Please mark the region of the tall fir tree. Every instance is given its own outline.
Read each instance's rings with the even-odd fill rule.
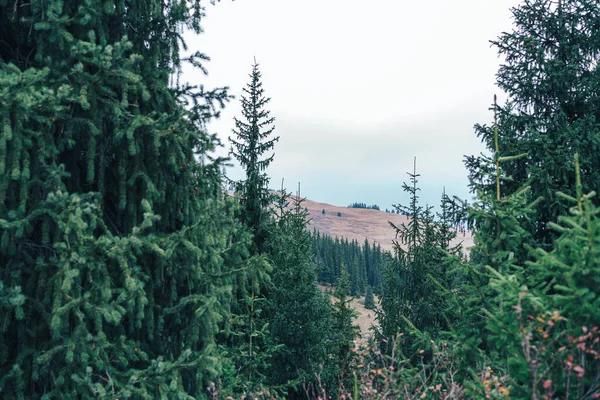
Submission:
[[[250,81],[241,97],[242,113],[242,119],[235,118],[234,138],[229,137],[232,147],[230,152],[245,170],[246,179],[238,183],[237,190],[240,194],[242,207],[241,219],[251,230],[255,237],[255,242],[258,251],[261,251],[267,235],[265,225],[268,219],[267,212],[269,204],[273,199],[268,190],[269,178],[265,171],[274,158],[274,154],[267,155],[274,147],[275,143],[279,140],[278,136],[272,137],[274,119],[266,108],[271,99],[265,96],[258,63],[254,62],[250,76]]]
[[[478,197],[473,203],[465,206],[467,224],[474,237],[474,246],[470,250],[470,262],[458,260],[452,273],[456,278],[457,283],[448,294],[448,302],[452,311],[447,315],[452,322],[457,343],[458,359],[462,361],[465,369],[480,360],[482,354],[491,354],[507,344],[501,340],[494,339],[487,334],[486,323],[497,315],[506,315],[507,308],[497,296],[500,292],[489,282],[499,274],[519,276],[522,283],[532,276],[522,266],[529,257],[527,247],[535,244],[530,228],[537,202],[529,203],[530,188],[525,186],[512,193],[502,186],[504,177],[503,166],[517,159],[525,157],[525,154],[501,156],[499,144],[501,135],[498,122],[498,116],[495,112],[493,131],[494,152],[485,171],[494,190],[489,192],[489,184],[476,185]],[[494,110],[498,109],[494,100]]]
[[[365,298],[364,303],[365,308],[368,309],[374,309],[375,307],[375,301],[373,291],[371,287],[372,286],[367,286]]]
[[[449,243],[452,238],[451,228],[446,220],[436,220],[431,206],[421,206],[419,202],[418,177],[415,158],[413,172],[408,174],[410,178],[410,184],[404,183],[403,188],[410,196],[409,206],[395,205],[396,210],[410,217],[409,221],[398,226],[390,222],[398,238],[393,242],[397,258],[389,262],[384,277],[385,292],[381,300],[381,309],[378,313],[382,337],[388,341],[395,338],[397,333],[409,334],[414,333],[419,334],[419,341],[415,343],[413,335],[406,335],[401,348],[406,353],[416,343],[427,346],[431,338],[448,329],[445,311],[444,296],[439,292],[447,290],[445,286],[449,279],[446,265],[444,260],[449,250]],[[452,248],[452,253],[459,250]],[[443,203],[442,210],[446,210]]]
[[[495,365],[499,375],[504,375],[513,396],[521,398],[584,398],[599,395],[600,377],[587,371],[597,371],[600,360],[598,343],[599,315],[596,311],[600,297],[594,271],[598,270],[596,242],[598,238],[597,209],[590,200],[595,196],[594,191],[584,196],[577,154],[575,158],[575,191],[572,195],[559,192],[555,195],[571,205],[570,215],[560,215],[557,223],[549,222],[549,226],[559,234],[551,250],[537,243],[531,229],[537,205],[542,203],[540,198],[530,203],[530,187],[525,186],[511,194],[502,185],[504,164],[526,156],[526,154],[500,156],[499,124],[494,123],[495,152],[492,158],[490,180],[495,183],[495,191],[479,190],[477,200],[466,208],[470,230],[474,231],[475,246],[471,251],[471,263],[463,264],[457,271],[461,283],[451,292],[452,304],[456,314],[452,319],[461,373],[466,377],[472,372],[472,365],[480,364]]]
[[[268,259],[265,244],[269,239],[274,228],[271,222],[270,205],[275,198],[268,190],[269,178],[265,171],[274,158],[274,154],[264,154],[272,150],[278,137],[269,139],[274,130],[273,124],[274,120],[265,108],[271,99],[265,97],[258,65],[255,60],[250,77],[250,82],[244,90],[241,100],[242,110],[242,119],[235,118],[234,138],[228,137],[232,144],[230,152],[245,170],[246,178],[236,183],[235,188],[241,206],[239,220],[252,232],[254,239],[251,253],[264,261]],[[227,325],[226,351],[234,360],[236,366],[235,385],[238,394],[245,395],[251,392],[258,391],[267,380],[265,373],[269,371],[271,357],[274,350],[270,342],[269,323],[263,316],[270,276],[264,274],[268,270],[249,269],[237,275],[236,295],[237,301],[233,302],[231,324]]]
[[[342,264],[340,276],[335,288],[331,327],[330,352],[330,361],[332,364],[337,390],[338,397],[345,393],[351,386],[352,379],[350,367],[355,357],[355,353],[351,351],[354,346],[354,342],[359,334],[359,327],[353,323],[356,316],[356,311],[349,305],[352,300],[350,296],[350,282],[349,275]]]
[[[274,354],[270,375],[273,383],[277,385],[290,385],[290,396],[294,397],[304,392],[302,388],[312,383],[320,372],[320,368],[326,361],[327,350],[326,345],[328,327],[330,323],[330,306],[327,298],[322,295],[317,285],[317,270],[312,258],[312,239],[308,227],[307,212],[303,210],[301,197],[299,192],[294,196],[290,196],[282,188],[276,211],[276,221],[267,243],[268,255],[273,266],[272,283],[269,287],[267,312],[274,343],[283,345]],[[291,208],[285,207],[290,202]]]
[[[600,95],[600,77],[597,60],[600,49],[600,8],[596,0],[526,0],[512,10],[514,29],[502,34],[493,44],[505,61],[497,73],[497,85],[510,96],[505,106],[499,109],[500,147],[502,155],[526,153],[525,157],[503,163],[504,180],[500,183],[507,193],[514,193],[527,183],[531,188],[528,195],[529,201],[543,197],[528,228],[538,244],[549,247],[557,234],[547,226],[566,212],[569,204],[555,194],[559,191],[573,192],[575,179],[572,160],[575,153],[580,153],[582,172],[582,184],[585,192],[600,188],[600,160],[597,156],[597,150],[600,146],[600,112],[597,106]],[[491,194],[496,191],[492,177],[494,172],[489,157],[467,157],[467,164],[473,187]],[[490,150],[495,150],[493,126],[477,125],[475,130]],[[484,189],[481,183],[488,183]]]
[[[221,193],[221,159],[212,159],[209,154],[220,142],[202,129],[229,97],[226,90],[169,84],[181,66],[182,28],[199,33],[204,12],[201,1],[94,2],[82,3],[70,0],[18,2],[0,1],[0,308],[0,388],[3,399],[44,398],[206,398],[206,386],[221,374],[214,338],[229,313],[232,283],[237,271],[255,266],[249,258],[250,235],[233,219],[237,207]],[[198,67],[206,57],[198,52],[187,59]]]

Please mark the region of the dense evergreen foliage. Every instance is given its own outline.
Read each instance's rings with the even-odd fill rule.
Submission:
[[[522,154],[527,156],[505,162],[502,167],[506,178],[500,184],[506,193],[513,193],[527,183],[531,188],[527,196],[530,202],[542,196],[542,201],[536,208],[528,230],[538,244],[549,248],[557,234],[548,224],[567,212],[570,205],[557,195],[558,191],[572,193],[574,189],[575,173],[572,160],[575,153],[579,153],[582,170],[582,181],[584,192],[600,188],[600,159],[596,156],[600,145],[600,113],[598,106],[600,91],[597,57],[600,52],[600,33],[597,23],[600,18],[600,8],[597,0],[563,0],[559,1],[525,0],[520,6],[513,9],[514,28],[492,42],[505,61],[497,75],[497,85],[509,95],[507,103],[498,110],[500,156]],[[487,193],[495,193],[495,182],[485,178],[494,176],[489,157],[468,157],[467,164],[471,181]],[[476,132],[490,150],[495,150],[493,126],[477,125]]]
[[[0,115],[2,130],[0,141],[0,303],[3,309],[0,318],[0,386],[3,398],[202,398],[210,381],[219,377],[221,367],[214,340],[229,312],[231,291],[237,271],[257,266],[248,253],[251,237],[234,218],[236,206],[222,195],[221,159],[211,159],[208,154],[220,143],[202,128],[228,98],[226,90],[168,84],[180,67],[181,28],[199,32],[203,10],[200,2],[87,2],[65,1],[0,2]],[[206,57],[196,53],[188,59],[196,65]]]
[[[398,331],[403,332],[417,331],[427,334],[427,338],[437,337],[440,332],[449,329],[445,313],[447,308],[444,295],[440,293],[451,284],[448,269],[448,264],[444,259],[450,255],[460,256],[460,244],[450,249],[450,241],[456,237],[456,231],[452,229],[447,213],[449,200],[444,194],[441,207],[442,211],[438,219],[433,213],[431,206],[421,206],[419,202],[418,176],[415,157],[413,173],[409,173],[410,184],[404,183],[403,188],[410,196],[409,206],[396,205],[395,209],[411,217],[409,221],[398,226],[390,222],[397,235],[394,244],[396,258],[388,262],[384,274],[384,294],[381,299],[381,309],[377,315],[381,329],[380,334],[383,338],[393,338]],[[401,350],[410,351],[411,342],[407,339]]]
[[[310,384],[322,370],[329,354],[327,349],[331,310],[328,298],[321,293],[317,285],[317,267],[312,261],[312,238],[308,229],[307,212],[303,211],[299,193],[291,199],[292,209],[283,206],[288,202],[289,197],[283,189],[276,213],[276,226],[271,230],[268,245],[268,251],[274,267],[271,284],[269,288],[267,310],[274,342],[282,345],[275,351],[270,376],[273,383],[279,385],[292,384],[294,394],[302,393],[302,388]]]
[[[332,336],[331,336],[332,368],[337,379],[337,386],[332,388],[331,392],[340,394],[344,393],[344,388],[349,389],[352,377],[350,367],[356,355],[350,351],[354,346],[354,341],[358,335],[358,327],[352,324],[356,313],[350,306],[350,283],[349,276],[343,265],[335,288],[331,327]]]
[[[313,252],[314,262],[319,266],[318,279],[320,283],[334,285],[338,281],[341,275],[342,265],[345,265],[349,276],[351,291],[351,295],[356,296],[365,294],[367,286],[373,287],[375,293],[380,294],[383,287],[382,274],[384,264],[391,256],[389,252],[382,250],[379,244],[370,244],[366,238],[362,245],[356,240],[348,241],[348,239],[333,238],[327,235],[322,235],[318,232],[313,232]]]

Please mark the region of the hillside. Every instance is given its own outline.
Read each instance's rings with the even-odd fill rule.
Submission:
[[[307,199],[302,203],[308,210],[311,220],[311,227],[322,233],[335,237],[343,237],[351,240],[355,239],[361,242],[366,238],[372,243],[377,243],[381,245],[382,249],[388,250],[392,250],[392,241],[395,237],[395,233],[388,221],[391,221],[397,225],[408,221],[408,217],[401,215],[389,213],[382,211],[368,209],[350,208],[343,206],[336,206]],[[462,241],[465,248],[469,248],[474,244],[471,236],[460,233],[457,242]],[[337,217],[339,211],[342,217]],[[325,210],[325,214],[322,214],[322,210]]]

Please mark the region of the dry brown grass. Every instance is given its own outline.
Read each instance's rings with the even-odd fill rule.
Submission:
[[[349,240],[358,240],[361,244],[366,238],[371,244],[376,243],[381,245],[382,249],[393,250],[392,242],[395,237],[395,233],[388,220],[397,225],[408,222],[408,217],[376,210],[341,207],[306,199],[303,204],[308,210],[311,220],[310,227],[324,234],[334,237],[345,238]],[[473,238],[468,234],[459,233],[459,237],[454,241],[457,243],[462,241],[464,249],[473,246]],[[342,217],[336,216],[339,211]],[[322,214],[323,209],[327,212]]]
[[[371,329],[372,326],[376,325],[376,314],[375,310],[370,310],[365,308],[364,305],[365,297],[359,297],[353,299],[350,304],[357,311],[358,315],[355,322],[360,328],[361,337],[359,338],[359,342],[366,343],[368,338],[373,336],[373,333]],[[380,303],[376,295],[375,298],[375,304],[377,305]]]

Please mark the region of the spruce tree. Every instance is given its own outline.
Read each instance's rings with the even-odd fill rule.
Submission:
[[[472,250],[472,262],[463,266],[461,284],[452,293],[454,309],[458,312],[453,323],[458,352],[457,357],[465,374],[474,363],[484,363],[496,366],[496,374],[505,376],[513,396],[521,398],[541,398],[545,397],[568,398],[584,398],[588,395],[597,395],[600,379],[597,375],[588,371],[598,371],[599,298],[597,271],[598,210],[590,200],[596,193],[583,194],[580,174],[576,172],[575,185],[576,189],[572,196],[559,191],[556,195],[571,204],[570,215],[559,216],[558,223],[549,223],[549,227],[556,230],[559,235],[551,251],[547,251],[543,246],[537,247],[529,229],[536,204],[528,204],[529,186],[514,193],[501,192],[502,164],[519,156],[499,157],[497,151],[494,165],[497,192],[491,196],[480,190],[478,200],[467,208],[469,223],[475,234],[475,246]],[[494,125],[494,136],[499,136],[498,125]],[[576,155],[575,170],[579,172],[579,163]],[[528,261],[530,253],[534,256],[534,261]]]
[[[226,382],[221,383],[221,389],[223,393],[232,397],[252,396],[265,390],[267,384],[271,381],[269,375],[272,357],[277,346],[273,341],[268,319],[265,315],[265,287],[270,281],[269,273],[272,269],[271,264],[266,264],[265,255],[251,257],[250,261],[258,264],[264,268],[245,268],[237,274],[234,283],[234,297],[231,301],[231,311],[223,329],[218,337],[218,342],[221,349],[221,357],[230,363],[231,375],[225,378]]]
[[[539,398],[550,392],[557,398],[581,398],[599,396],[600,378],[596,372],[600,366],[600,314],[597,309],[600,302],[598,250],[600,235],[598,228],[598,208],[589,200],[595,196],[595,192],[583,194],[580,173],[576,173],[576,191],[573,195],[559,192],[558,196],[571,203],[570,215],[559,216],[559,222],[549,225],[560,233],[551,252],[541,248],[531,249],[536,259],[523,266],[512,266],[508,269],[486,267],[491,271],[488,292],[494,296],[483,311],[486,318],[486,335],[493,344],[492,349],[499,354],[497,365],[510,375],[514,396],[522,398]],[[575,158],[576,172],[580,169],[576,154]]]
[[[481,353],[491,354],[497,351],[514,350],[513,343],[508,344],[505,340],[507,331],[500,338],[488,335],[486,324],[492,319],[508,315],[513,309],[506,302],[504,295],[492,281],[499,276],[513,276],[519,279],[517,286],[534,283],[536,279],[531,271],[523,267],[526,260],[530,258],[528,249],[536,244],[531,232],[532,220],[537,202],[529,203],[530,188],[525,186],[512,193],[502,186],[504,175],[504,165],[516,159],[523,158],[525,154],[501,156],[499,144],[503,132],[499,130],[499,124],[495,122],[493,130],[494,151],[489,166],[485,171],[495,190],[489,193],[487,184],[476,186],[478,197],[473,203],[465,206],[466,218],[469,228],[473,233],[475,246],[471,250],[469,263],[457,260],[453,273],[458,283],[448,294],[447,299],[452,312],[447,314],[454,327],[455,339],[458,344],[458,359],[463,360],[465,368],[480,360]],[[493,119],[497,122],[497,113]],[[514,315],[509,316],[514,322]]]
[[[366,309],[374,309],[375,307],[374,295],[371,286],[367,286],[367,289],[364,302],[364,305]]]
[[[413,173],[409,173],[410,184],[404,183],[403,188],[410,196],[409,206],[395,205],[396,209],[411,217],[409,222],[397,226],[391,222],[389,223],[396,232],[397,240],[394,241],[394,249],[397,257],[389,262],[384,278],[385,293],[381,301],[381,310],[378,314],[382,337],[393,340],[398,332],[405,334],[412,333],[427,334],[421,338],[421,345],[428,345],[430,337],[435,337],[447,328],[443,298],[439,292],[447,281],[447,273],[444,261],[447,249],[439,246],[448,243],[450,229],[444,221],[436,221],[430,206],[420,206],[419,199],[418,177],[415,157]],[[409,350],[414,341],[412,336],[407,336],[401,349]]]
[[[571,194],[560,192],[556,194],[571,204],[568,215],[560,216],[557,223],[551,223],[551,228],[559,232],[560,236],[556,242],[552,255],[541,249],[534,250],[535,262],[529,267],[534,269],[536,274],[540,276],[541,288],[551,286],[556,294],[554,298],[554,305],[564,311],[569,317],[569,323],[573,327],[592,326],[600,326],[600,258],[598,243],[600,239],[600,227],[598,223],[600,210],[590,201],[597,196],[596,192],[584,193],[581,178],[579,155],[575,154],[576,173],[575,192]]]
[[[349,276],[342,264],[340,277],[335,288],[331,327],[331,336],[330,340],[331,346],[330,352],[332,365],[334,369],[339,395],[344,388],[349,389],[351,382],[350,370],[349,368],[356,355],[350,351],[354,346],[354,341],[358,336],[358,327],[352,323],[356,317],[356,312],[351,308],[349,304],[353,298],[349,298],[350,292],[350,283]]]
[[[373,283],[369,276],[369,272],[371,272],[373,268],[373,259],[371,246],[369,244],[368,239],[365,238],[362,249],[363,256],[361,260],[361,273],[362,285],[361,289],[364,294],[366,291],[366,287]]]
[[[267,208],[272,198],[268,190],[269,178],[265,171],[273,160],[274,154],[267,155],[273,148],[279,137],[271,137],[274,130],[274,119],[266,108],[271,99],[265,96],[258,64],[255,60],[250,77],[250,81],[241,97],[242,113],[242,119],[235,118],[234,138],[228,137],[232,144],[230,152],[245,170],[246,178],[237,185],[242,207],[241,219],[243,223],[247,225],[255,236],[255,242],[258,250],[262,251],[262,246],[267,236],[265,224],[268,220]]]
[[[320,371],[320,367],[326,360],[326,343],[330,312],[329,302],[321,293],[317,285],[317,270],[312,258],[312,239],[308,227],[307,213],[302,208],[303,199],[298,194],[292,197],[293,210],[283,206],[291,197],[282,189],[281,198],[284,202],[277,202],[276,223],[270,234],[267,246],[270,261],[273,266],[272,283],[269,287],[267,312],[274,343],[281,345],[274,353],[270,375],[273,383],[279,386],[289,384],[291,394],[303,393],[302,387],[311,383]]]
[[[355,297],[361,295],[360,286],[360,267],[359,260],[355,252],[352,256],[350,263],[350,295]]]
[[[274,120],[265,108],[271,98],[265,98],[258,66],[255,60],[250,77],[250,81],[241,97],[242,119],[234,119],[236,127],[233,131],[235,138],[229,137],[232,144],[230,152],[245,170],[246,178],[236,183],[236,191],[241,207],[239,219],[254,234],[254,246],[250,252],[266,261],[265,242],[269,236],[270,216],[269,207],[274,198],[268,190],[269,179],[265,171],[274,158],[274,154],[266,156],[266,152],[272,150],[278,138],[269,139],[274,130],[273,124]],[[262,316],[267,298],[265,297],[270,277],[266,274],[267,270],[248,269],[237,275],[235,296],[238,300],[233,303],[231,323],[227,328],[226,351],[233,359],[237,370],[235,387],[240,395],[260,390],[267,378],[264,374],[270,369],[269,361],[273,351],[267,320]],[[280,207],[287,207],[287,198],[278,198]]]
[[[221,160],[207,156],[220,143],[202,128],[229,97],[225,90],[169,84],[181,66],[182,28],[200,33],[203,10],[200,1],[164,3],[152,0],[143,3],[54,1],[17,2],[0,1],[0,327],[0,386],[3,399],[44,398],[204,398],[208,383],[221,375],[214,338],[229,313],[232,277],[252,264],[248,259],[249,234],[233,219],[237,207],[221,193]],[[197,52],[188,59],[198,67],[205,56]]]
[[[566,212],[570,205],[555,194],[560,191],[570,193],[574,191],[575,173],[572,161],[574,153],[579,153],[582,167],[582,184],[585,192],[597,189],[600,185],[600,159],[596,156],[600,143],[600,112],[597,106],[600,93],[600,75],[598,71],[597,57],[600,52],[600,8],[597,0],[526,0],[512,10],[514,27],[492,42],[505,61],[497,73],[497,85],[508,94],[509,100],[499,111],[499,127],[502,135],[498,138],[502,156],[523,153],[527,156],[502,163],[505,179],[500,183],[507,193],[514,193],[527,183],[531,187],[528,196],[530,202],[543,196],[543,200],[537,207],[529,230],[539,244],[549,247],[557,234],[547,225]],[[485,179],[493,176],[492,160],[485,157],[467,157],[467,164],[474,190],[484,190],[491,195],[496,191],[494,180]],[[477,125],[476,132],[491,151],[495,149],[493,127]]]
[[[382,272],[384,265],[386,259],[387,251],[382,251],[380,243],[374,247],[374,257],[370,272],[369,273],[369,281],[376,294],[380,295],[383,293],[379,290],[382,285]]]

